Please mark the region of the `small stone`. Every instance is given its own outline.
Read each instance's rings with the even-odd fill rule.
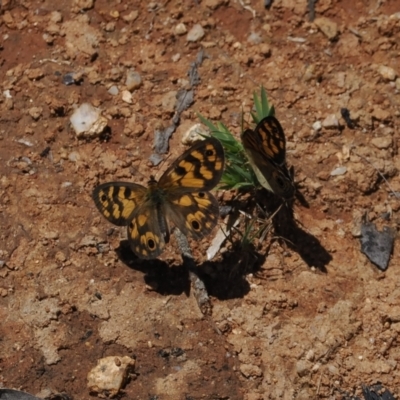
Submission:
[[[195,141],[203,139],[202,135],[207,135],[208,131],[202,124],[198,123],[189,128],[182,136],[181,142],[186,145],[190,145],[194,143]]]
[[[381,109],[380,107],[376,106],[375,106],[372,113],[372,117],[380,121],[384,121],[390,119],[391,115],[391,114],[389,111]]]
[[[331,171],[330,175],[333,176],[337,176],[344,175],[347,171],[347,167],[343,166],[335,168],[333,171]]]
[[[378,71],[381,76],[386,80],[393,81],[396,79],[397,75],[394,69],[393,68],[382,65],[381,64],[378,68]]]
[[[142,135],[145,131],[145,129],[143,125],[139,122],[137,116],[134,114],[126,120],[124,128],[124,134],[129,137],[138,137]]]
[[[400,78],[397,78],[395,83],[396,89],[400,91]]]
[[[271,48],[269,44],[265,43],[264,43],[260,45],[260,51],[261,55],[262,55],[267,58],[271,56]]]
[[[303,360],[299,360],[296,365],[296,369],[297,373],[300,377],[307,375],[310,371],[310,367],[309,362]]]
[[[112,10],[112,12],[111,10],[109,14],[112,18],[117,19],[118,19],[120,15],[119,13],[120,12],[116,10]]]
[[[249,364],[241,364],[240,367],[240,372],[247,378],[253,378],[260,377],[263,375],[262,371],[258,366]]]
[[[71,124],[76,133],[77,137],[92,137],[99,136],[104,130],[108,122],[106,118],[102,116],[100,110],[94,107],[88,103],[84,103],[76,109],[70,118]]]
[[[178,62],[180,60],[181,56],[181,54],[179,53],[175,53],[177,54],[174,54],[171,58],[173,62]]]
[[[42,37],[44,41],[48,44],[52,44],[54,41],[54,37],[51,35],[47,33],[43,33]]]
[[[313,130],[317,131],[321,130],[322,126],[322,125],[321,121],[317,121],[315,122],[314,122],[312,126]]]
[[[132,104],[132,96],[131,92],[127,90],[123,90],[122,93],[122,100],[127,103],[130,104]]]
[[[49,21],[53,23],[60,23],[64,20],[63,19],[61,12],[57,11],[52,11],[50,14],[50,16]]]
[[[36,80],[41,79],[44,75],[44,73],[42,69],[40,68],[36,68],[32,69],[29,69],[25,71],[25,72],[27,76],[30,80]]]
[[[203,38],[205,34],[204,30],[201,25],[197,24],[196,23],[188,33],[186,39],[189,42],[195,42],[202,39]]]
[[[135,21],[138,17],[138,10],[133,10],[135,11],[132,11],[128,14],[123,16],[122,19],[126,22],[131,22]]]
[[[116,27],[116,23],[113,21],[108,22],[105,26],[104,29],[107,32],[114,32]]]
[[[386,136],[384,137],[376,137],[371,139],[371,144],[378,148],[379,149],[387,149],[391,147],[393,143],[393,139],[392,136]]]
[[[319,75],[315,64],[310,64],[304,69],[303,80],[306,82],[308,82],[312,80],[316,80],[318,78],[318,74]]]
[[[335,128],[339,127],[339,121],[335,114],[331,114],[327,116],[322,123],[322,126],[326,128]]]
[[[113,397],[118,394],[124,384],[130,370],[132,370],[135,364],[135,360],[127,356],[122,357],[114,356],[110,356],[99,360],[96,367],[94,367],[87,375],[89,392],[103,394],[102,392],[106,392],[107,397]]]
[[[81,158],[79,153],[75,151],[72,152],[68,155],[68,159],[73,162],[76,162],[80,160]]]
[[[64,253],[60,251],[55,254],[55,258],[56,260],[61,262],[65,262],[67,259]]]
[[[119,91],[118,87],[114,85],[112,86],[108,89],[108,93],[114,96],[117,95],[118,95]]]
[[[161,101],[163,110],[167,112],[174,112],[177,102],[177,92],[175,91],[168,91],[163,97]]]
[[[51,240],[57,240],[59,237],[59,233],[55,231],[46,231],[43,236],[44,236],[44,238]]]
[[[137,89],[141,86],[142,82],[142,80],[141,75],[137,72],[133,70],[129,70],[128,69],[126,78],[125,83],[127,90],[132,91]]]
[[[73,3],[73,7],[80,10],[87,10],[93,8],[94,4],[94,0],[74,0]]]
[[[43,111],[42,107],[31,107],[28,111],[29,115],[36,121],[41,117]]]
[[[178,23],[175,27],[174,31],[176,35],[183,35],[187,33],[187,29],[185,24],[183,23]]]
[[[314,23],[323,34],[328,37],[329,41],[335,39],[338,34],[338,28],[337,24],[333,21],[325,17],[319,17],[314,20]]]
[[[204,5],[209,8],[213,10],[214,10],[221,6],[222,5],[227,3],[227,0],[205,0]]]
[[[261,37],[258,33],[254,32],[251,32],[247,39],[248,42],[252,44],[260,44],[262,42],[262,38]]]

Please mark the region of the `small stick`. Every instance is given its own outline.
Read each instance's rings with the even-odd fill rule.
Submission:
[[[316,0],[308,0],[308,5],[309,17],[309,21],[312,22],[314,21],[315,17],[315,6]]]
[[[193,289],[193,293],[196,300],[201,311],[205,315],[211,315],[212,311],[212,307],[208,293],[204,283],[197,274],[197,268],[192,255],[187,238],[179,229],[175,228],[174,233],[180,250],[182,254],[183,263],[187,268],[189,272],[189,277],[191,281]]]

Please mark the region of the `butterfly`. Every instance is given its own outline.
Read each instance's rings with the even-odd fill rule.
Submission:
[[[241,138],[246,154],[260,184],[265,188],[280,197],[286,199],[291,199],[295,193],[295,188],[293,180],[286,166],[286,142],[284,132],[278,120],[272,116],[267,116],[260,121],[254,130],[248,129],[243,132]]]
[[[147,186],[129,182],[111,182],[101,184],[94,189],[92,197],[98,210],[109,221],[118,226],[127,226],[128,240],[133,251],[141,259],[153,259],[161,254],[170,237],[170,226],[172,222],[182,233],[198,239],[211,232],[217,222],[219,214],[219,207],[216,199],[209,191],[215,187],[220,180],[224,167],[224,152],[221,143],[216,139],[211,137],[196,143],[173,162],[157,182],[152,175]]]

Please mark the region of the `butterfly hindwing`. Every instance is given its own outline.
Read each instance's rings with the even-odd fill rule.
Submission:
[[[162,253],[166,241],[168,241],[168,228],[166,225],[165,217],[159,214],[159,210],[157,208],[153,208],[151,202],[147,202],[145,205],[140,206],[129,223],[127,228],[128,234],[128,241],[133,252],[140,258],[147,259],[151,259],[155,258]]]
[[[208,192],[198,192],[196,193],[187,193],[173,199],[165,205],[165,213],[168,219],[172,221],[175,226],[185,235],[190,235],[195,238],[199,239],[211,232],[217,223],[219,214],[219,209],[218,202],[212,194]]]

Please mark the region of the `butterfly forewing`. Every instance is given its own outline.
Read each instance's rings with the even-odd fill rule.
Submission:
[[[138,184],[127,182],[110,182],[99,185],[95,188],[92,196],[96,206],[100,212],[107,220],[116,225],[121,226],[127,225],[135,210],[138,205],[143,203],[147,192],[147,188]]]
[[[166,171],[159,180],[159,186],[167,190],[171,190],[176,193],[199,191],[208,191],[215,187],[220,180],[223,172],[224,164],[224,154],[222,145],[216,138],[208,138],[207,139],[197,142],[188,150],[177,159]]]

